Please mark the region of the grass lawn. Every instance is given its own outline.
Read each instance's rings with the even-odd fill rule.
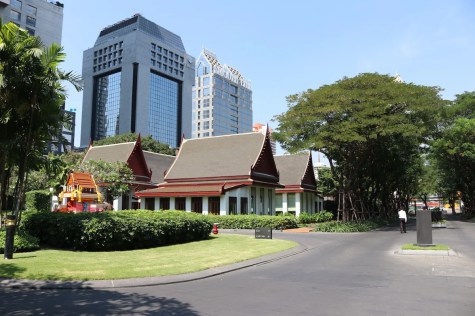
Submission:
[[[14,253],[13,259],[0,261],[0,277],[8,278],[38,280],[101,280],[174,275],[194,272],[234,263],[289,249],[298,244],[290,241],[273,239],[256,239],[252,236],[232,235],[213,235],[207,240],[177,245],[147,249],[127,251],[105,252],[79,252],[60,250],[45,250],[23,253]]]
[[[419,246],[412,244],[405,244],[402,246],[402,250],[447,250],[451,249],[447,246],[442,244],[438,244],[433,246]]]

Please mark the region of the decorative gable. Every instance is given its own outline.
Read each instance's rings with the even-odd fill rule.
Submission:
[[[267,129],[261,150],[257,159],[251,169],[251,177],[255,179],[264,178],[265,180],[269,180],[269,178],[274,178],[277,183],[279,180],[279,173],[275,163],[270,140],[269,127]]]
[[[150,182],[152,174],[152,171],[148,167],[143,152],[141,145],[141,136],[139,135],[136,142],[134,147],[127,160],[128,166],[132,169],[133,173],[137,180],[142,181]]]
[[[312,155],[309,152],[309,157],[306,169],[301,182],[301,186],[307,188],[314,190],[316,190],[317,182],[316,183],[315,173],[313,167]]]

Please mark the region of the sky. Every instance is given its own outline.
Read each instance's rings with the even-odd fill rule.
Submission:
[[[83,51],[93,46],[102,29],[137,13],[180,36],[188,54],[197,58],[203,48],[214,52],[220,62],[238,69],[244,77],[251,82],[253,94],[253,121],[268,124],[272,128],[277,127],[277,122],[271,121],[273,117],[287,110],[286,96],[333,83],[345,77],[351,77],[367,72],[394,75],[399,74],[405,82],[429,86],[438,86],[444,89],[441,96],[452,101],[457,94],[475,90],[475,1],[469,0],[391,0],[336,0],[332,1],[310,0],[277,1],[273,0],[243,0],[237,1],[215,0],[200,1],[124,0],[62,0],[64,7],[62,43],[67,56],[61,68],[81,75]],[[67,86],[68,94],[66,109],[77,109],[76,147],[80,138],[82,94],[75,92],[72,86]],[[283,152],[279,147],[278,154]]]

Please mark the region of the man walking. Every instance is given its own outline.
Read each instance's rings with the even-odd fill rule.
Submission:
[[[398,215],[400,223],[400,232],[403,233],[403,232],[406,233],[406,228],[407,216],[405,210],[401,209],[400,209],[398,213]]]

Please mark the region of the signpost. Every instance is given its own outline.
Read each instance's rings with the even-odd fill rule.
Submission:
[[[255,231],[255,238],[258,239],[272,239],[272,228],[256,228]]]

